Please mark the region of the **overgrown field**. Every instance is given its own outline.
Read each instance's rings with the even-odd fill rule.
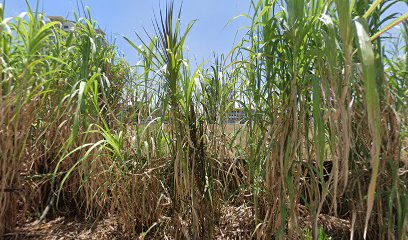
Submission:
[[[25,223],[38,224],[60,217],[75,218],[87,224],[104,219],[115,219],[117,238],[184,239],[348,239],[408,239],[408,157],[407,153],[408,59],[408,15],[386,14],[390,6],[405,1],[327,0],[253,0],[248,17],[251,22],[243,39],[226,55],[216,55],[210,63],[194,67],[185,56],[184,45],[194,21],[182,29],[182,11],[170,2],[154,19],[155,33],[138,33],[137,43],[126,39],[141,59],[137,66],[131,66],[118,55],[117,47],[106,40],[87,10],[82,18],[77,16],[74,30],[65,33],[58,22],[49,22],[45,15],[28,6],[25,14],[5,19],[4,8],[0,7],[0,236],[9,236]],[[233,125],[228,124],[229,113],[237,108],[245,112],[245,123]],[[328,223],[340,223],[344,228],[336,232]],[[391,36],[388,29],[396,25],[400,26]]]

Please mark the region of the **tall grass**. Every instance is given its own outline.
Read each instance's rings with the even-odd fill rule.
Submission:
[[[182,12],[171,1],[153,22],[155,32],[150,35],[137,34],[139,45],[125,37],[140,59],[135,67],[118,57],[116,46],[105,40],[87,8],[83,17],[76,16],[74,31],[64,32],[59,22],[49,22],[44,15],[29,7],[24,15],[7,19],[1,6],[0,50],[1,63],[0,122],[0,234],[13,231],[18,218],[37,220],[36,224],[51,217],[75,214],[90,222],[114,215],[120,223],[126,236],[159,238],[169,235],[177,239],[212,239],[220,228],[221,210],[229,206],[249,205],[253,214],[253,222],[242,224],[252,227],[244,237],[260,239],[291,239],[326,236],[322,229],[330,231],[319,219],[322,214],[349,221],[351,227],[341,237],[361,238],[402,239],[407,238],[407,132],[406,85],[407,63],[407,16],[386,15],[385,10],[398,1],[387,2],[298,0],[268,1],[251,1],[250,22],[246,36],[226,55],[215,55],[213,62],[193,67],[185,55],[184,46],[194,22],[182,25]],[[401,22],[401,35],[392,47],[384,48],[384,37],[388,29]],[[245,118],[233,127],[228,122],[228,115],[237,108],[245,111]],[[386,20],[392,23],[384,27]]]

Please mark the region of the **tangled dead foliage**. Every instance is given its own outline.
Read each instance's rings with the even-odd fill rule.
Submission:
[[[350,221],[332,216],[325,214],[320,214],[318,217],[318,225],[321,226],[327,236],[329,236],[333,239],[350,239],[350,233],[351,225]],[[310,216],[306,216],[301,218],[300,222],[303,229],[311,229],[312,227],[312,220]]]
[[[115,218],[109,218],[96,222],[92,224],[61,217],[50,221],[38,224],[30,223],[18,227],[14,233],[7,234],[3,236],[6,239],[38,239],[45,240],[78,239],[99,239],[121,239],[117,222]]]
[[[1,236],[5,239],[36,239],[45,240],[96,239],[100,240],[109,239],[128,239],[128,236],[125,235],[123,229],[117,218],[113,217],[108,218],[92,223],[86,223],[78,219],[72,219],[60,217],[59,218],[38,224],[31,223],[21,224],[14,232]],[[221,216],[219,224],[215,228],[215,239],[249,239],[251,235],[251,229],[253,229],[253,209],[245,204],[238,206],[226,205],[222,207],[220,212]],[[174,227],[170,217],[161,217],[159,221],[154,225],[149,232],[141,233],[137,239],[174,239]],[[188,223],[185,223],[187,228]]]
[[[12,233],[0,236],[1,239],[7,239],[11,240],[18,239],[26,240],[31,239],[50,240],[93,239],[97,240],[124,239],[135,239],[134,235],[132,238],[127,235],[123,225],[120,222],[118,218],[113,216],[91,223],[87,223],[79,219],[73,219],[61,217],[45,222],[39,224],[31,223],[22,224]],[[224,240],[233,239],[250,239],[253,233],[254,223],[254,213],[252,208],[246,204],[242,204],[239,206],[224,204],[221,209],[219,223],[215,226],[214,239]],[[318,216],[318,223],[323,229],[326,234],[334,239],[349,239],[351,225],[350,221],[323,214]],[[163,239],[174,240],[174,224],[171,217],[162,216],[157,223],[153,224],[150,230],[142,233],[138,235],[137,239]],[[305,216],[299,221],[303,229],[311,229],[311,221],[310,216]],[[188,228],[188,223],[184,223],[187,230]]]
[[[214,239],[249,239],[252,233],[254,222],[254,216],[253,209],[245,204],[243,204],[240,206],[224,205],[221,210],[221,216],[219,225],[216,229],[216,233],[217,237]]]

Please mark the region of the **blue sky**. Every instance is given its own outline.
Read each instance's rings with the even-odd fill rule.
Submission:
[[[207,0],[203,1],[195,0],[183,0],[182,22],[185,24],[192,20],[197,20],[187,39],[186,44],[189,50],[190,59],[194,55],[199,63],[205,60],[210,60],[212,56],[212,51],[219,53],[227,53],[232,48],[237,31],[242,27],[249,24],[247,20],[242,17],[226,27],[225,26],[232,18],[242,13],[247,13],[250,5],[250,0]],[[121,35],[125,35],[139,45],[135,32],[145,37],[143,29],[144,27],[149,34],[153,34],[152,21],[154,17],[154,13],[158,14],[160,4],[163,8],[166,4],[166,0],[83,0],[84,6],[90,6],[93,19],[97,21],[102,30],[106,32],[109,38],[116,38],[116,42],[120,49],[131,63],[135,63],[137,60],[136,51],[129,46],[122,38]],[[40,7],[47,15],[58,16],[63,16],[73,20],[74,17],[73,13],[77,8],[76,0],[40,0]],[[9,16],[17,15],[26,10],[26,5],[24,0],[6,0],[6,15]],[[402,3],[390,10],[390,12],[408,12],[408,6]],[[27,0],[33,8],[36,4],[36,0]],[[182,0],[175,0],[177,7]],[[238,36],[242,36],[242,30]]]
[[[183,0],[182,20],[183,24],[187,24],[192,20],[197,20],[193,28],[188,37],[186,44],[189,50],[189,56],[195,56],[198,62],[202,62],[203,59],[211,59],[213,50],[218,53],[228,52],[232,48],[237,30],[244,25],[249,24],[242,18],[226,27],[225,26],[234,16],[248,12],[250,0],[207,0],[203,1],[193,0]],[[152,26],[152,21],[154,18],[154,13],[159,14],[159,6],[165,7],[166,0],[83,0],[84,5],[91,8],[92,18],[96,20],[101,28],[107,33],[108,37],[118,38],[115,40],[121,51],[125,54],[127,59],[132,63],[136,63],[136,52],[122,39],[121,35],[125,35],[139,45],[135,32],[145,37],[144,27],[149,34],[154,34]],[[47,15],[55,15],[67,17],[73,20],[74,16],[73,13],[77,8],[76,0],[41,0],[40,7]],[[6,16],[16,15],[26,10],[25,0],[7,0],[6,5]],[[28,0],[32,7],[35,7],[36,0]],[[176,6],[180,5],[181,1],[176,0]]]

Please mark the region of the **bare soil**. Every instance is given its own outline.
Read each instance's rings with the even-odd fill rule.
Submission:
[[[26,240],[30,239],[51,240],[69,240],[77,239],[81,240],[90,239],[92,240],[129,239],[129,237],[124,235],[120,225],[115,217],[108,218],[92,223],[87,223],[82,220],[61,217],[37,224],[33,222],[22,224],[16,228],[15,232],[0,237],[0,239],[19,239]],[[245,205],[237,206],[226,205],[222,207],[220,214],[220,220],[218,225],[215,229],[215,239],[251,239],[253,229],[254,219],[252,208]],[[326,234],[332,237],[331,239],[349,239],[350,233],[350,223],[349,221],[322,214],[319,217],[319,225],[322,226]],[[141,234],[138,236],[134,236],[130,239],[173,239],[171,232],[171,218],[163,217],[157,227],[147,235]],[[305,227],[311,226],[310,218],[302,218],[302,224]]]

